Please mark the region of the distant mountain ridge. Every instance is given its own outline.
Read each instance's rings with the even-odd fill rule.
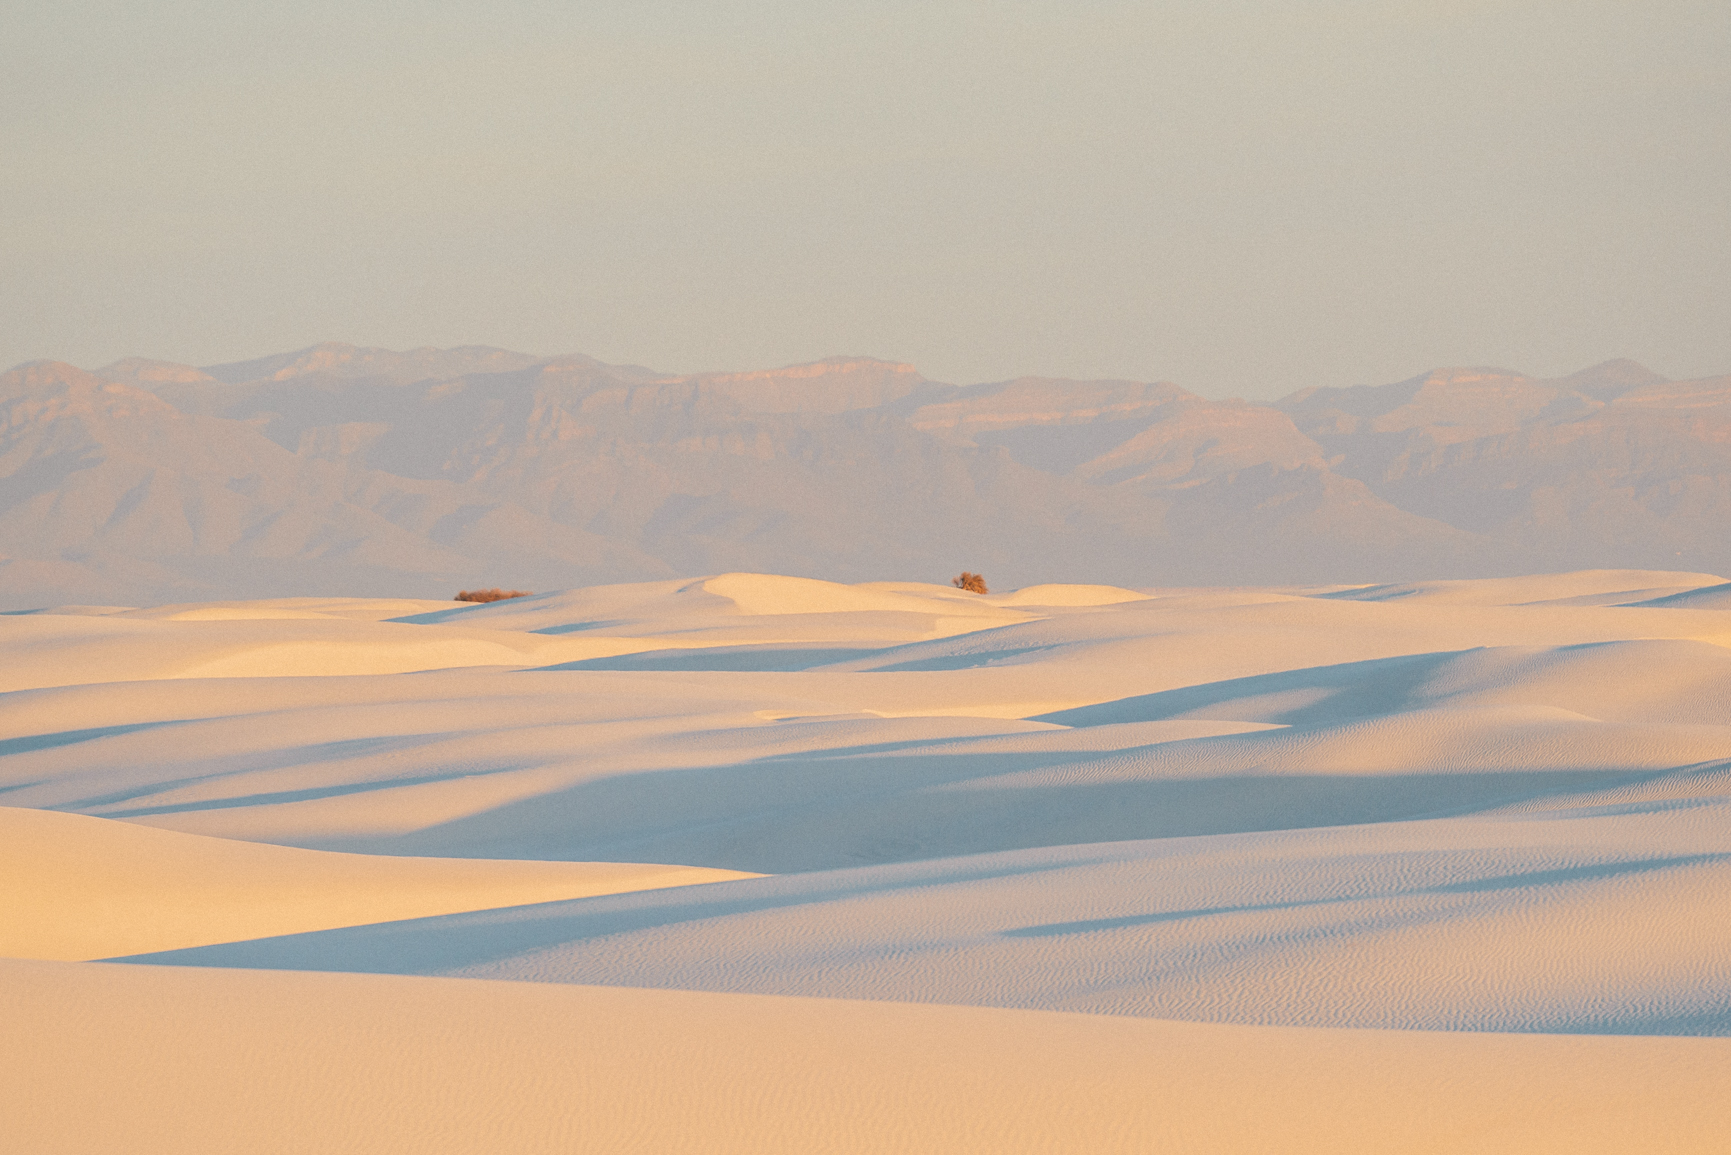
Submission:
[[[0,597],[9,609],[69,602],[128,603],[289,594],[447,596],[465,582],[547,588],[750,569],[851,581],[896,577],[942,579],[966,566],[1006,586],[1061,580],[1136,585],[1368,582],[1598,567],[1731,572],[1731,376],[1674,383],[1624,360],[1547,381],[1500,369],[1439,369],[1393,385],[1311,388],[1269,404],[1207,400],[1169,383],[1032,378],[963,387],[927,380],[913,366],[853,356],[764,371],[675,375],[575,355],[545,358],[480,346],[400,352],[333,344],[204,368],[132,358],[92,371],[41,361],[0,374]]]

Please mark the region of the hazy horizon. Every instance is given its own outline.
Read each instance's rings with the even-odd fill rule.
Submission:
[[[94,367],[133,354],[202,366],[331,341],[397,349],[481,343],[540,352],[568,350],[679,373],[794,364],[849,351],[914,364],[936,380],[986,383],[1024,374],[1173,381],[1203,395],[1268,399],[1308,386],[1400,381],[1435,365],[1494,365],[1548,378],[1623,356],[1680,380],[1731,366],[1731,213],[1723,109],[1731,103],[1731,12],[1715,4],[1402,4],[942,5],[640,4],[449,3],[413,13],[374,1],[267,12],[184,3],[150,11],[80,2],[13,13],[0,81],[0,194],[9,224],[0,241],[0,365],[49,358]]]
[[[125,355],[105,363],[75,366],[91,373],[140,359],[191,367],[203,372],[298,356],[324,349],[342,349],[399,356],[422,353],[449,354],[463,348],[486,349],[542,361],[593,356],[583,350],[570,349],[553,352],[507,348],[483,342],[462,346],[425,345],[412,348],[391,349],[337,341],[322,341],[302,347],[261,352],[225,361],[202,363]],[[592,358],[610,367],[653,371],[656,375],[697,377],[738,372],[772,372],[829,362],[872,361],[905,366],[934,384],[968,387],[1006,384],[1021,379],[1035,378],[1084,382],[1090,379],[1067,373],[1016,373],[994,381],[941,380],[916,363],[902,362],[864,350],[834,352],[804,361],[777,365],[744,365],[692,370],[670,370],[635,359],[615,362]],[[1403,384],[1438,372],[1466,369],[1487,370],[1539,380],[1556,380],[1627,361],[1649,370],[1653,368],[1634,358],[1614,357],[1588,365],[1573,366],[1555,374],[1534,373],[1514,365],[1428,365],[1393,380],[1320,382],[1319,387],[1349,387]],[[61,358],[34,358],[1,368],[5,372],[38,362],[70,363]],[[1158,383],[1173,384],[1205,398],[1210,394],[1190,388],[1185,382],[1165,380]],[[1255,398],[1212,398],[1269,401],[1290,397],[1290,392],[1279,397]],[[1727,375],[1708,371],[1702,378]]]

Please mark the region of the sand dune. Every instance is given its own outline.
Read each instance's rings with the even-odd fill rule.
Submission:
[[[1413,655],[1284,671],[1192,686],[1046,715],[1045,720],[1076,726],[1174,718],[1234,719],[1289,724],[1343,721],[1416,709],[1532,706],[1549,707],[1601,721],[1722,723],[1731,718],[1731,648],[1687,640],[1641,640],[1544,647],[1505,646]]]
[[[1502,704],[1395,711],[1382,715],[1283,727],[1226,707],[1221,717],[1061,729],[1048,723],[954,717],[888,719],[784,702],[789,721],[765,721],[767,701],[702,697],[690,682],[562,675],[507,700],[475,693],[476,675],[422,675],[417,700],[365,702],[363,686],[337,686],[328,700],[260,715],[186,683],[184,700],[166,699],[168,722],[134,721],[109,733],[76,732],[9,756],[14,804],[50,806],[200,833],[324,847],[417,854],[673,862],[777,873],[880,861],[1071,843],[1409,818],[1630,778],[1731,755],[1731,727],[1694,721],[1608,722],[1554,707]],[[105,697],[94,689],[53,693],[67,714]],[[229,715],[178,721],[173,708],[194,704]],[[1001,735],[1041,739],[1008,749]]]
[[[42,1155],[121,1150],[182,1155],[252,1152],[565,1152],[576,1150],[804,1155],[809,1152],[1214,1152],[1590,1153],[1718,1151],[1731,1069],[1728,1041],[1259,1028],[1019,1011],[509,983],[0,961],[6,1013],[0,1022],[9,1060],[28,1039],[29,1062],[8,1064],[0,1098],[10,1140]]]
[[[739,878],[738,872],[634,864],[452,860],[334,854],[194,836],[77,815],[0,806],[0,873],[7,881],[0,893],[0,957],[51,959],[93,959],[463,911]]]
[[[1015,606],[1103,606],[1147,599],[1148,595],[1137,591],[1102,585],[1042,584],[1023,588],[1006,595],[988,595],[996,605]]]
[[[1631,602],[1656,589],[1693,589],[1721,582],[1714,574],[1639,570],[1585,570],[1572,573],[1469,580],[1446,580],[1396,583],[1350,589],[1319,595],[1344,600],[1383,601],[1412,599],[1443,604],[1468,605],[1509,605],[1575,602],[1585,598],[1620,598]]]
[[[39,1150],[143,1149],[202,1150],[181,1109],[295,1151],[335,1134],[343,1150],[427,1149],[814,1150],[1541,1150],[1716,1149],[1716,1108],[1731,1071],[1731,1029],[1731,616],[1707,573],[1597,572],[1349,588],[1134,590],[1056,585],[982,595],[916,582],[835,583],[754,573],[561,591],[484,605],[334,598],[82,609],[0,619],[0,953],[152,965],[7,963],[8,1022],[67,1025],[22,1045],[26,1077],[0,1083],[24,1098]],[[67,1126],[54,1095],[104,1103]],[[141,1071],[134,1052],[176,1056]]]
[[[1076,843],[1395,820],[1493,806],[1731,756],[1731,650],[1695,639],[1728,624],[1716,613],[1535,605],[1366,603],[1237,591],[1077,607],[947,640],[884,646],[874,608],[771,615],[852,624],[870,660],[784,646],[679,648],[702,668],[574,669],[305,680],[210,680],[41,690],[0,705],[0,734],[17,734],[1,772],[15,805],[49,806],[196,833],[325,848],[439,856],[669,862],[772,873]],[[436,632],[470,619],[542,629],[577,612],[631,613],[638,646],[686,641],[692,602],[707,616],[722,598],[699,583],[659,583],[442,611],[439,623],[391,627]],[[740,659],[812,655],[788,673],[754,670]],[[1679,638],[1601,641],[1651,625]],[[1283,660],[1321,653],[1355,660],[1281,667]],[[1452,648],[1504,634],[1523,644]],[[824,583],[804,583],[801,596],[832,596]],[[254,630],[300,628],[303,622],[254,622]],[[652,609],[672,605],[660,636]],[[976,597],[933,586],[933,598]]]
[[[1731,582],[1681,591],[1629,604],[1651,607],[1731,610]]]
[[[431,630],[390,623],[343,620],[330,616],[278,610],[250,619],[225,606],[209,617],[197,609],[181,610],[167,620],[141,620],[130,613],[100,616],[36,615],[0,617],[0,692],[49,686],[171,678],[230,678],[382,674],[470,666],[524,666],[605,656],[651,648],[643,643],[614,638],[546,638],[522,633],[451,628]]]
[[[858,586],[775,575],[732,573],[706,579],[590,588],[405,616],[399,620],[422,624],[462,624],[488,629],[592,637],[632,635],[644,630],[679,647],[743,644],[787,644],[842,640],[870,647],[949,637],[1029,620],[1035,615],[1007,608],[1007,598],[985,598],[949,587],[912,583],[874,583]],[[1098,590],[1106,587],[1050,587],[1063,590]]]
[[[702,583],[705,591],[731,601],[740,614],[767,616],[812,613],[901,612],[930,612],[939,607],[945,615],[991,617],[1003,622],[1026,620],[1019,615],[998,613],[991,605],[952,588],[931,586],[920,590],[917,597],[905,585],[900,591],[762,574],[725,574]]]
[[[308,618],[334,618],[365,621],[381,621],[448,608],[450,603],[417,599],[351,598],[312,598],[308,597],[172,605],[122,611],[112,616],[150,620],[197,621],[204,620],[254,620]],[[57,611],[50,609],[41,612],[51,614]]]
[[[1716,916],[1731,878],[1731,800],[1723,768],[1676,803],[1675,790],[1549,799],[1538,814],[1414,822],[1052,848],[759,879],[692,890],[601,898],[174,952],[149,961],[202,965],[407,973],[984,1005],[1285,1025],[1638,1034],[1731,1034],[1731,921]]]

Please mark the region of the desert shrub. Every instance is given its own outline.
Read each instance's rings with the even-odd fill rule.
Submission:
[[[453,600],[460,602],[484,603],[526,596],[530,596],[532,591],[493,589],[460,591]]]
[[[962,590],[985,595],[988,591],[983,575],[964,571],[960,575],[952,580],[952,585]]]

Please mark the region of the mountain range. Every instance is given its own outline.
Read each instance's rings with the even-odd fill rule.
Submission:
[[[548,589],[746,569],[851,581],[892,578],[942,580],[965,567],[1004,587],[1052,581],[1129,585],[1334,584],[1602,568],[1731,572],[1731,376],[1672,382],[1626,360],[1552,380],[1491,368],[1441,368],[1393,385],[1310,388],[1268,404],[1205,399],[1170,383],[1035,378],[961,387],[928,380],[909,365],[853,356],[764,371],[675,375],[573,355],[546,358],[483,347],[394,351],[333,345],[204,368],[133,358],[90,371],[53,361],[27,363],[0,376],[0,603],[6,608],[306,595],[447,597],[461,585]]]

